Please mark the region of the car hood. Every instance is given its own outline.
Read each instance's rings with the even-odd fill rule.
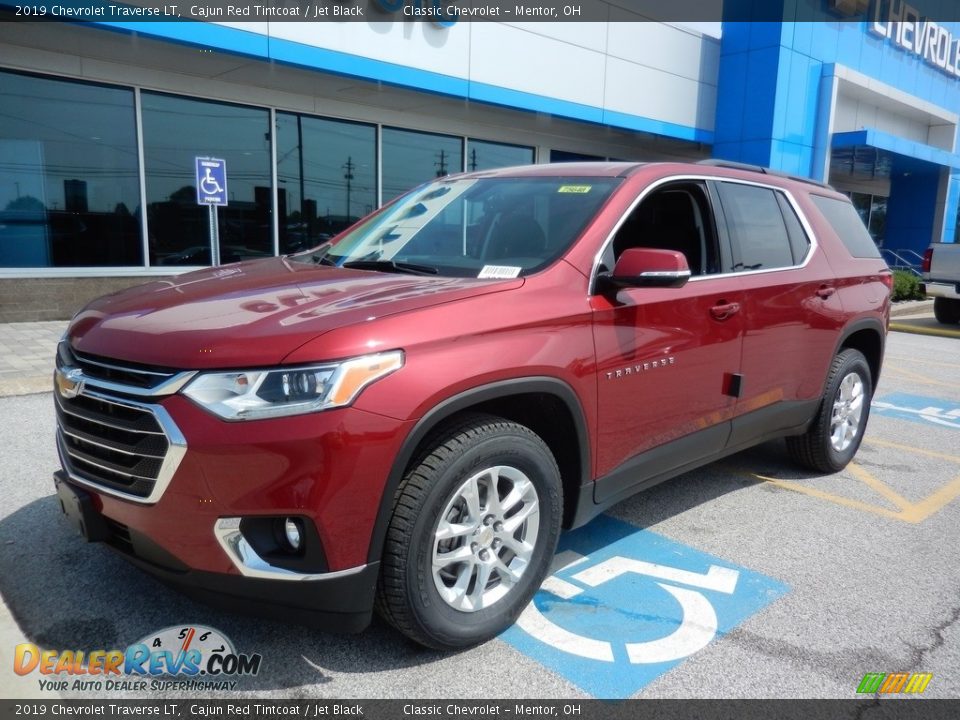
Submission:
[[[155,281],[96,299],[78,313],[69,327],[69,337],[74,350],[99,356],[162,367],[196,369],[279,365],[292,350],[331,330],[421,308],[519,287],[524,280],[497,281],[394,274],[320,266],[280,257],[188,273],[171,280]]]

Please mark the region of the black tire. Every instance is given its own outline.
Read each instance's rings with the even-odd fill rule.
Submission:
[[[805,434],[786,438],[787,448],[793,460],[808,469],[820,472],[831,473],[842,470],[854,457],[861,443],[868,420],[873,387],[870,367],[862,353],[853,349],[845,349],[836,356],[831,365],[820,407],[811,425]],[[862,386],[861,414],[854,435],[848,439],[849,444],[840,448],[836,447],[831,437],[834,424],[835,404],[839,398],[844,380],[852,374],[857,375]]]
[[[960,300],[948,298],[938,297],[934,299],[934,314],[937,321],[943,324],[957,324],[960,320]]]
[[[470,415],[436,433],[398,488],[383,553],[376,605],[378,612],[399,631],[423,646],[441,649],[464,648],[486,641],[513,624],[539,587],[547,573],[556,548],[562,516],[562,484],[555,459],[541,438],[522,425],[489,415]],[[469,514],[462,490],[475,475],[488,484],[492,475],[484,471],[502,465],[518,478],[493,481],[507,500],[507,490],[526,488],[523,503],[514,515],[538,506],[538,526],[527,564],[519,572],[519,579],[508,581],[498,569],[482,587],[506,593],[487,607],[463,611],[441,596],[438,584],[445,582],[443,573],[458,569],[473,577],[467,588],[479,588],[480,558],[513,566],[522,560],[480,525],[468,535],[444,542],[435,537],[441,519],[458,527],[471,526],[474,513]],[[434,553],[448,548],[473,553],[470,560],[448,566],[434,577]],[[490,519],[489,483],[477,506],[484,521]],[[530,533],[534,520],[524,520],[515,533]],[[511,516],[507,513],[501,515],[509,524]],[[498,523],[504,534],[510,529]],[[531,484],[536,495],[529,495]],[[482,588],[479,595],[489,597]]]

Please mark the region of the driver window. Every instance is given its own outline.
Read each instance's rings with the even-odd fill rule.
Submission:
[[[602,261],[607,270],[611,270],[624,250],[637,247],[673,250],[682,252],[686,257],[692,276],[698,276],[719,272],[720,264],[716,234],[712,223],[705,189],[700,183],[685,183],[681,185],[671,185],[657,190],[643,200],[625,220],[604,253]]]

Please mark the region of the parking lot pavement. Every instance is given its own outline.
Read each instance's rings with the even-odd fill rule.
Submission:
[[[262,654],[260,674],[239,679],[234,697],[321,698],[832,697],[851,698],[866,673],[932,673],[924,697],[960,697],[960,360],[955,339],[893,333],[866,440],[855,462],[840,474],[819,476],[799,471],[787,460],[782,442],[770,443],[673,480],[621,504],[585,528],[564,536],[556,570],[520,623],[498,639],[462,653],[446,654],[418,649],[380,622],[359,636],[338,636],[212,610],[160,585],[100,545],[84,544],[59,513],[49,477],[57,465],[53,441],[53,412],[49,393],[0,399],[4,443],[0,447],[0,479],[5,500],[0,511],[0,592],[11,612],[0,641],[22,636],[44,649],[119,649],[168,626],[202,625],[220,629],[241,652]],[[197,697],[196,691],[66,690],[64,697]],[[5,660],[0,670],[0,692],[7,696],[24,685]],[[40,690],[35,672],[29,676],[35,696],[53,698],[57,693]]]

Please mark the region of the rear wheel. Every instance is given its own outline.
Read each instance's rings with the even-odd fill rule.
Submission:
[[[467,647],[494,637],[514,622],[544,579],[556,546],[562,513],[560,472],[549,449],[539,437],[524,426],[495,417],[475,415],[439,434],[400,486],[386,540],[377,599],[378,611],[401,632],[425,646],[448,649]]]
[[[794,461],[812,470],[829,473],[842,470],[855,455],[861,443],[868,419],[873,387],[870,368],[863,354],[853,349],[845,349],[835,357],[830,369],[821,405],[811,426],[805,434],[787,438],[787,448]]]
[[[937,321],[943,324],[957,324],[960,320],[960,300],[948,298],[938,297],[934,299],[934,314]]]

